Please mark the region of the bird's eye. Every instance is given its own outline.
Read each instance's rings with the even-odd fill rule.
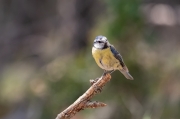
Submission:
[[[98,43],[103,43],[100,41],[98,41]]]

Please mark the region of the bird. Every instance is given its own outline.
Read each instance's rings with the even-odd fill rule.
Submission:
[[[95,61],[99,67],[103,69],[104,70],[104,74],[111,73],[116,70],[118,70],[128,79],[133,80],[133,78],[130,74],[128,69],[124,62],[122,57],[118,51],[116,50],[114,46],[110,44],[108,40],[105,36],[100,35],[98,36],[94,39],[94,41],[92,49],[92,55],[95,60]]]

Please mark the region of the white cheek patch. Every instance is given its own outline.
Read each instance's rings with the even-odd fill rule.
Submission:
[[[104,43],[95,43],[94,46],[95,48],[102,49],[104,47]]]

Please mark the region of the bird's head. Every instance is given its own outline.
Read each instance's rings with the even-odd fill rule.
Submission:
[[[109,47],[110,45],[110,44],[105,36],[100,36],[102,35],[98,36],[97,36],[94,41],[94,44],[93,44],[95,48],[100,49],[104,49]]]

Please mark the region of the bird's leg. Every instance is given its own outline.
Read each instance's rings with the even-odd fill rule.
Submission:
[[[104,76],[109,72],[106,70],[105,69],[102,75],[103,76]]]
[[[104,70],[104,72],[102,76],[106,75],[108,72],[110,74],[114,72],[116,70],[112,70],[108,71]]]
[[[116,70],[112,70],[108,72],[110,73],[111,74]]]
[[[111,71],[104,70],[104,71],[101,77],[102,77],[109,73],[110,74],[114,72],[116,70],[109,70]],[[91,85],[92,85],[98,81],[100,79],[98,78],[95,79],[93,80],[94,79],[90,80]]]

